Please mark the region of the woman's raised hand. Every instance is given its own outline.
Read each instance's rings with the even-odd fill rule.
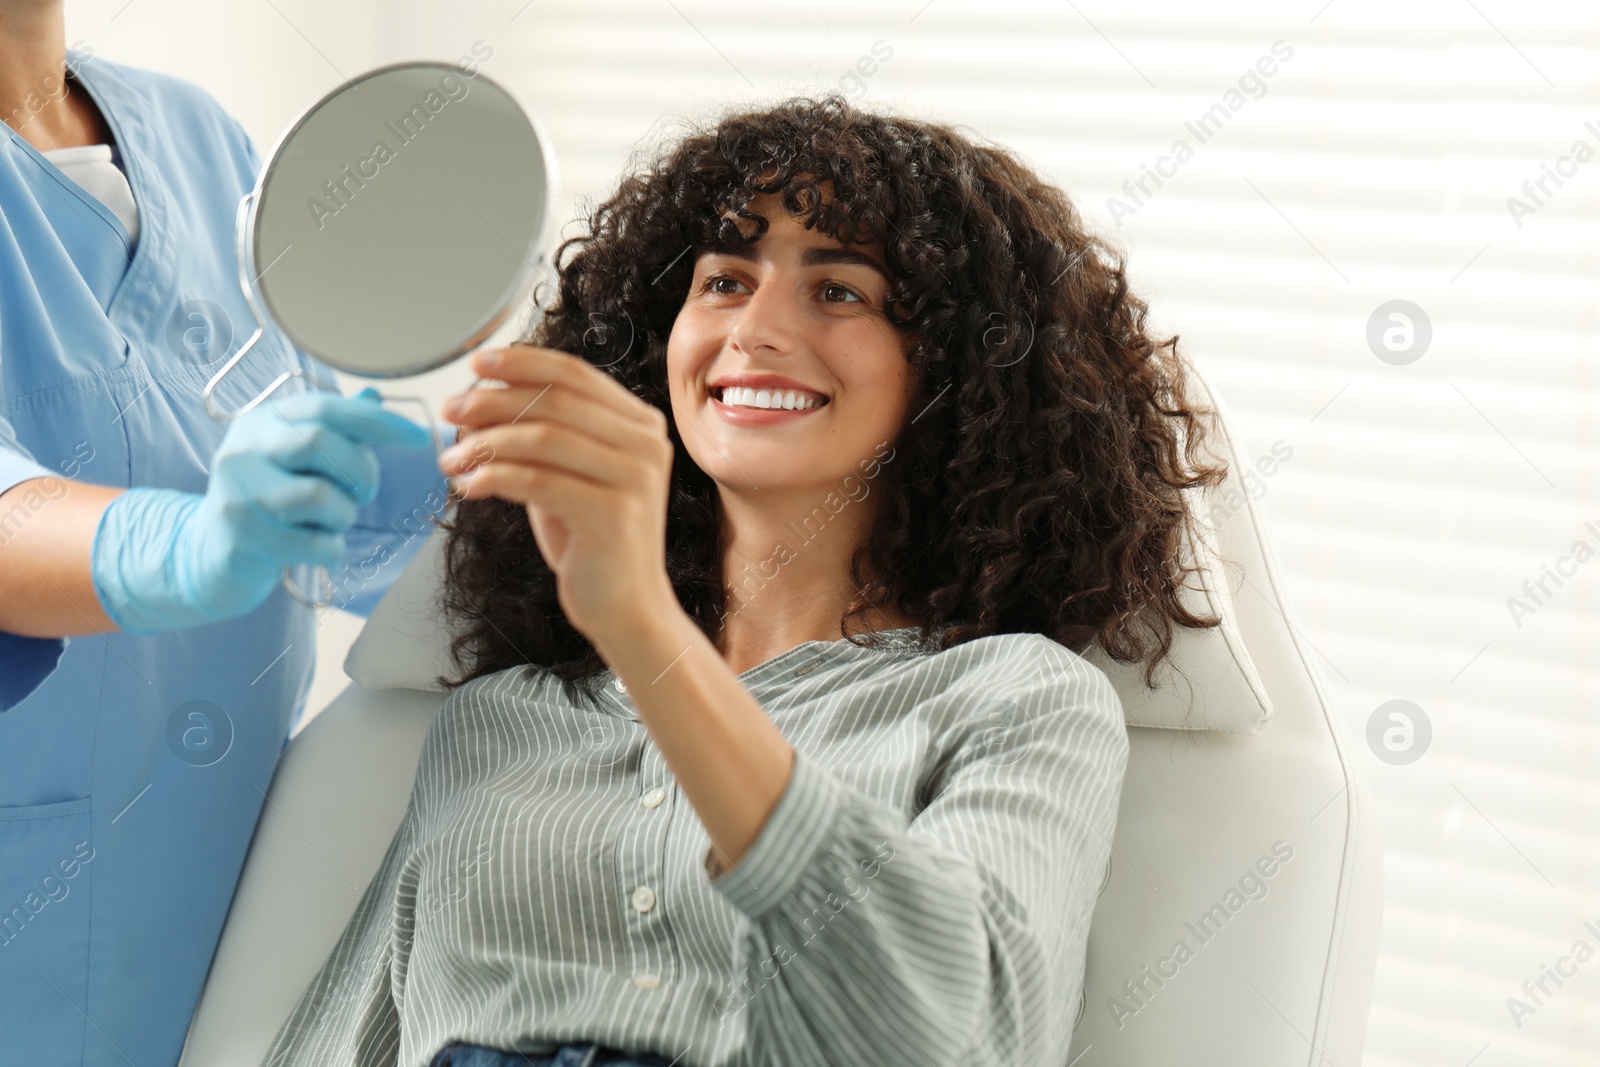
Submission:
[[[462,426],[461,440],[440,456],[440,470],[454,477],[462,499],[495,497],[525,505],[538,549],[557,578],[559,603],[573,627],[597,644],[678,605],[665,566],[665,520],[673,453],[667,416],[602,371],[571,354],[543,347],[515,345],[473,353],[470,364],[481,377],[506,383],[506,388],[474,388],[445,401],[443,417]]]

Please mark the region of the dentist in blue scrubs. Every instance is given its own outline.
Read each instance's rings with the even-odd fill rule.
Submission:
[[[0,0],[0,974],[0,1063],[32,1066],[171,1067],[177,1062],[278,757],[307,696],[316,644],[316,613],[288,597],[279,582],[286,565],[329,565],[340,606],[365,614],[422,540],[446,493],[423,429],[366,399],[313,390],[279,396],[225,425],[207,417],[200,390],[254,327],[238,286],[233,240],[236,205],[254,182],[260,162],[242,128],[196,86],[66,49],[61,0]],[[272,330],[218,393],[227,408],[240,408],[286,367],[301,366],[325,383],[333,378]]]

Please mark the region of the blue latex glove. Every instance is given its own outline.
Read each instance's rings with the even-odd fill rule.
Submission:
[[[237,617],[257,608],[271,594],[285,568],[298,563],[337,567],[345,554],[344,533],[356,519],[358,507],[375,499],[380,467],[371,445],[421,447],[429,442],[426,429],[382,408],[370,392],[356,399],[317,391],[270,398],[232,422],[215,454],[205,494],[136,486],[115,498],[102,516],[91,553],[93,585],[108,616],[126,633],[153,633]]]

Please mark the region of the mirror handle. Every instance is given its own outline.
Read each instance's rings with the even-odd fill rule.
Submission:
[[[333,599],[333,588],[330,575],[326,567],[316,566],[313,570],[316,577],[317,593],[307,593],[302,590],[294,579],[294,568],[284,568],[282,583],[292,598],[307,607],[315,609],[331,606]]]

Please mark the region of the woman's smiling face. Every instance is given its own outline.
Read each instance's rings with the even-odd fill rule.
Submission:
[[[889,286],[879,249],[846,245],[804,226],[783,209],[777,194],[763,194],[749,207],[769,223],[760,241],[737,252],[707,250],[697,257],[689,290],[669,338],[667,361],[673,418],[689,455],[710,477],[731,491],[835,489],[846,476],[861,476],[860,462],[899,437],[915,384],[904,335],[886,319],[884,302]],[[788,405],[790,389],[799,395],[793,407],[771,412],[744,405],[766,402]],[[742,377],[749,377],[751,391],[723,392]]]

